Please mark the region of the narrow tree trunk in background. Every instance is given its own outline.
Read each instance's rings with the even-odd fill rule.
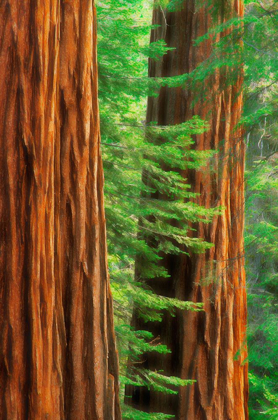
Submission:
[[[147,327],[173,351],[171,355],[158,356],[151,353],[144,356],[144,367],[154,370],[164,369],[165,374],[179,376],[185,379],[196,379],[196,384],[181,388],[178,396],[170,396],[141,388],[129,387],[127,391],[133,406],[148,411],[159,411],[172,414],[179,420],[248,420],[247,402],[248,388],[245,339],[246,321],[246,297],[243,252],[244,178],[244,143],[241,129],[235,129],[241,115],[242,103],[241,87],[242,81],[242,71],[239,63],[238,76],[233,86],[225,87],[225,80],[232,70],[226,70],[226,74],[218,72],[202,84],[208,100],[200,99],[192,109],[194,93],[181,88],[161,88],[158,98],[149,98],[148,105],[147,122],[157,121],[159,125],[179,124],[197,115],[209,121],[210,131],[196,137],[196,150],[218,149],[213,161],[214,171],[206,170],[186,173],[194,192],[201,194],[195,201],[207,208],[221,206],[225,209],[221,216],[216,216],[211,224],[196,223],[196,235],[215,245],[203,255],[171,256],[163,258],[170,275],[168,279],[151,280],[149,284],[156,293],[187,300],[204,303],[204,312],[186,312],[173,319],[166,315],[161,325],[149,323]],[[149,77],[174,76],[190,72],[210,56],[211,42],[206,40],[199,47],[194,47],[194,40],[208,31],[212,23],[211,15],[205,7],[197,10],[195,0],[184,1],[182,10],[170,13],[159,8],[154,10],[153,24],[160,26],[152,31],[151,40],[165,39],[168,46],[176,48],[158,61],[150,61]],[[223,1],[218,3],[218,24],[234,16],[243,16],[243,5],[241,0]],[[135,315],[135,326],[140,329],[146,328]]]
[[[0,371],[0,418],[9,420],[32,419],[67,420],[120,419],[118,395],[118,371],[113,326],[112,301],[107,272],[105,222],[103,202],[103,174],[99,148],[99,123],[97,93],[96,36],[95,8],[92,0],[5,0],[0,3],[0,202],[1,240],[0,326],[1,330]]]

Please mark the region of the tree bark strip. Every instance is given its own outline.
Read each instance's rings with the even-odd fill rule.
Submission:
[[[245,148],[241,129],[236,128],[242,109],[242,68],[240,62],[238,69],[219,70],[198,85],[199,92],[182,88],[161,88],[159,96],[148,99],[147,123],[157,121],[159,125],[172,125],[186,121],[196,114],[209,122],[210,131],[195,137],[195,149],[200,150],[218,150],[213,160],[213,172],[208,167],[201,171],[188,171],[183,175],[191,182],[193,192],[201,194],[195,201],[207,208],[221,206],[224,210],[222,215],[216,216],[210,225],[199,223],[194,226],[196,235],[215,245],[203,255],[167,256],[163,259],[171,278],[148,281],[149,285],[156,293],[204,304],[205,312],[180,312],[175,320],[166,314],[160,326],[149,323],[147,327],[173,351],[171,355],[158,356],[150,353],[144,356],[144,367],[154,370],[164,370],[165,374],[196,380],[196,384],[180,389],[178,396],[168,396],[144,389],[129,387],[127,392],[132,398],[132,406],[151,412],[155,411],[173,414],[180,420],[223,420],[248,419],[248,387],[245,334],[246,330],[246,300],[243,239],[244,207],[244,170]],[[160,25],[152,30],[151,42],[164,39],[169,47],[175,48],[158,61],[150,60],[149,77],[169,77],[191,72],[201,63],[208,59],[212,50],[211,39],[207,40],[198,46],[194,46],[194,40],[208,32],[212,25],[211,9],[207,6],[197,7],[195,0],[183,1],[181,9],[173,13],[156,7],[153,14],[153,25]],[[232,17],[243,15],[243,5],[240,0],[224,1],[218,2],[217,22],[222,23]],[[234,70],[237,74],[234,84],[227,87],[227,81]],[[147,328],[135,315],[134,325],[139,329]],[[228,29],[217,36],[218,40],[229,33]],[[193,107],[192,103],[197,93],[200,97]]]
[[[0,361],[0,417],[11,420],[28,419],[81,419],[120,419],[118,391],[118,365],[113,328],[112,300],[107,271],[105,220],[103,201],[103,173],[99,145],[100,140],[97,92],[96,33],[95,7],[93,0],[4,0],[0,4],[0,164],[2,168],[0,178],[1,248],[0,319],[1,336]]]

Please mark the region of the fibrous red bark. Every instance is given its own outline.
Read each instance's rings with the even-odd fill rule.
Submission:
[[[142,388],[129,387],[127,393],[132,397],[130,401],[134,407],[148,411],[159,411],[172,414],[179,420],[223,420],[248,419],[247,401],[248,397],[248,387],[245,334],[246,330],[246,299],[243,245],[244,201],[244,143],[241,129],[236,127],[240,119],[242,107],[242,67],[240,61],[237,69],[222,68],[197,85],[205,94],[184,88],[161,88],[158,98],[149,98],[148,105],[147,122],[157,121],[159,125],[178,124],[188,120],[195,114],[209,122],[210,131],[195,137],[195,149],[218,151],[213,159],[213,170],[206,168],[202,171],[189,171],[183,175],[191,182],[193,192],[200,194],[195,202],[207,208],[221,206],[224,212],[219,216],[215,216],[211,224],[195,223],[196,235],[215,245],[202,255],[178,256],[167,256],[162,260],[170,275],[168,279],[149,280],[149,284],[156,293],[204,304],[204,312],[180,312],[175,320],[166,314],[161,325],[148,323],[147,327],[171,349],[172,355],[158,356],[150,353],[144,356],[144,367],[155,370],[164,370],[165,374],[196,380],[195,384],[180,389],[178,396],[169,396]],[[183,1],[179,11],[172,12],[156,8],[153,15],[153,25],[159,25],[152,30],[151,41],[164,39],[169,47],[175,48],[158,61],[150,60],[149,77],[169,77],[191,72],[200,64],[208,59],[212,50],[212,44],[210,39],[195,47],[194,41],[200,36],[206,34],[212,26],[211,8],[205,6],[197,8],[195,0]],[[240,0],[224,1],[212,3],[219,9],[214,15],[219,25],[230,18],[243,15],[243,5]],[[218,35],[218,41],[232,31],[231,27]],[[140,329],[145,327],[135,315],[134,325]],[[229,83],[231,76],[235,79],[233,84]],[[194,94],[199,96],[197,102]]]
[[[0,373],[0,418],[12,420],[27,419],[81,419],[120,419],[118,392],[118,366],[113,329],[112,302],[107,271],[105,221],[103,202],[103,174],[99,146],[100,138],[97,93],[96,34],[96,20],[93,0],[5,0],[0,3],[0,187],[1,240],[0,325],[1,330]]]

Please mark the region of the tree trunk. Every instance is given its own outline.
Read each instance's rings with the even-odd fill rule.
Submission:
[[[157,98],[148,98],[147,124],[155,120],[160,125],[178,124],[190,119],[195,114],[209,121],[210,131],[195,137],[195,149],[200,150],[217,150],[213,160],[213,171],[207,167],[200,171],[189,171],[183,175],[191,182],[193,192],[200,194],[195,201],[206,208],[221,206],[224,210],[220,216],[215,216],[211,224],[197,223],[195,235],[215,245],[202,255],[180,256],[166,256],[163,260],[171,278],[148,281],[157,294],[204,303],[204,312],[180,312],[174,320],[166,314],[161,325],[148,323],[147,327],[171,349],[172,355],[157,356],[151,353],[144,356],[144,367],[154,370],[164,369],[165,374],[196,380],[195,384],[180,389],[178,396],[169,396],[142,388],[129,387],[127,394],[131,395],[131,403],[134,407],[151,412],[155,411],[173,414],[178,420],[248,420],[247,402],[248,388],[245,335],[246,327],[246,300],[243,241],[244,206],[244,158],[245,150],[242,132],[236,126],[241,115],[242,103],[241,87],[242,83],[242,67],[240,62],[238,69],[221,69],[197,85],[199,91],[162,87]],[[201,63],[208,59],[212,50],[211,39],[207,40],[198,46],[194,46],[194,40],[208,31],[212,24],[212,11],[207,7],[197,8],[195,0],[183,1],[182,9],[171,13],[156,7],[153,16],[153,24],[159,26],[152,30],[151,41],[164,39],[169,47],[175,48],[158,61],[150,60],[149,77],[169,77],[191,72]],[[241,0],[224,1],[218,2],[217,23],[222,23],[231,17],[243,15],[243,5]],[[134,316],[134,325],[140,329],[144,328],[142,321]],[[218,41],[231,30],[218,34]],[[234,77],[233,85],[228,85],[229,77]],[[194,98],[198,93],[199,99]]]
[[[1,174],[0,179],[1,246],[0,321],[1,330],[0,417],[7,420],[36,419],[71,420],[120,419],[118,395],[118,365],[113,328],[112,303],[107,270],[105,222],[103,202],[103,174],[99,148],[100,137],[97,93],[96,26],[95,10],[93,0],[5,0],[0,3],[0,155]]]

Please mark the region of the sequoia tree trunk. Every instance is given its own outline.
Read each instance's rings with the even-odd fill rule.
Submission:
[[[67,420],[120,419],[118,395],[118,365],[113,328],[112,303],[107,271],[105,221],[103,202],[103,174],[99,145],[100,140],[97,89],[96,40],[96,20],[93,0],[5,0],[0,2],[0,182],[1,251],[0,314],[1,341],[0,356],[0,418],[9,420],[39,419]]]
[[[197,85],[199,91],[182,88],[162,87],[157,98],[148,98],[147,124],[155,120],[160,125],[178,124],[188,120],[195,114],[209,122],[210,128],[208,132],[195,136],[195,146],[197,150],[214,150],[218,152],[213,156],[212,170],[209,166],[201,171],[189,171],[183,175],[191,182],[193,192],[200,194],[194,201],[207,208],[222,206],[222,215],[215,216],[211,224],[195,223],[196,235],[215,245],[202,255],[178,256],[167,256],[162,260],[170,275],[168,279],[150,280],[149,285],[157,294],[204,303],[204,312],[179,312],[175,320],[166,314],[161,325],[148,323],[147,327],[171,349],[171,355],[158,356],[151,353],[144,355],[144,367],[155,370],[164,370],[165,374],[196,380],[194,384],[180,389],[178,396],[167,395],[142,388],[128,387],[127,393],[131,398],[130,403],[135,407],[147,411],[173,414],[178,420],[248,420],[247,402],[248,390],[245,335],[246,327],[246,299],[243,245],[244,199],[244,162],[245,148],[241,129],[236,127],[242,111],[242,66],[240,62],[237,69],[227,67],[217,71]],[[195,0],[185,0],[178,11],[172,12],[156,8],[153,14],[153,24],[157,26],[152,30],[151,41],[164,39],[169,47],[175,48],[158,61],[150,60],[149,77],[169,77],[191,72],[201,63],[208,59],[213,48],[210,39],[195,47],[194,42],[198,37],[207,33],[212,24],[212,10],[208,7],[197,8]],[[243,5],[241,0],[213,2],[218,8],[215,19],[219,25],[230,18],[243,15]],[[135,314],[134,324],[138,329],[146,328]],[[232,30],[228,29],[219,35],[217,41]],[[232,76],[234,81],[228,84]],[[200,98],[196,102],[195,94]]]

